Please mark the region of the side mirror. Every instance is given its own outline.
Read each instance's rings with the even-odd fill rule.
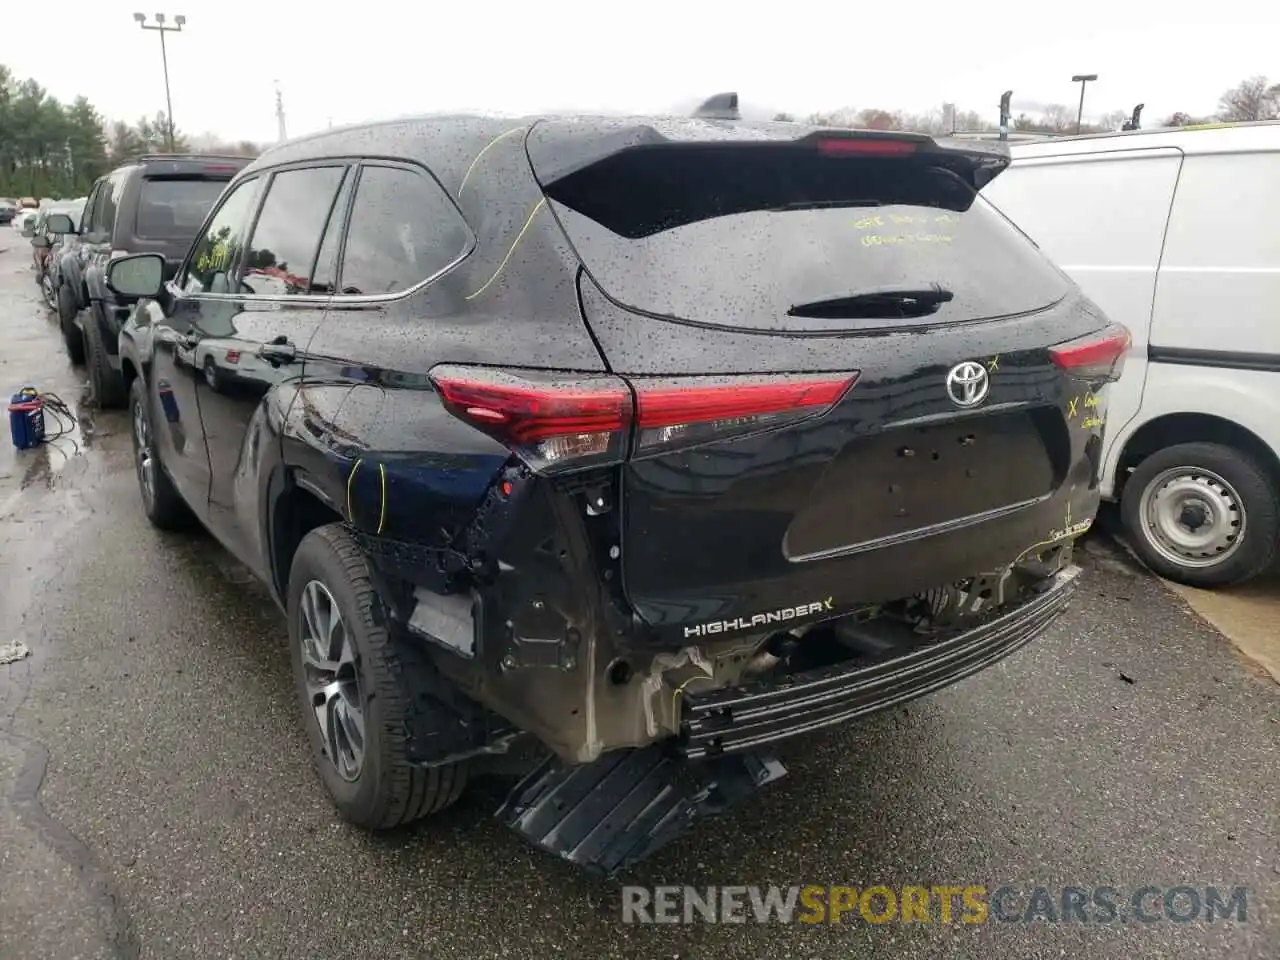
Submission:
[[[52,246],[53,242],[47,235],[36,235],[31,237],[30,241],[32,246],[38,248],[48,248]]]
[[[54,235],[60,235],[71,234],[76,232],[75,224],[70,217],[64,214],[51,214],[46,217],[46,222],[45,227],[47,232]]]
[[[34,222],[24,222],[22,228],[21,233],[23,237],[27,238],[34,237]]]
[[[165,258],[158,254],[143,253],[126,256],[111,261],[108,265],[106,273],[106,284],[113,292],[125,297],[137,298],[158,296],[162,289],[164,281]]]

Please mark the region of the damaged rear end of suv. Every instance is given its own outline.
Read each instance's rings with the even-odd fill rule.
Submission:
[[[672,827],[781,775],[770,745],[908,701],[981,670],[1034,638],[1065,608],[1078,573],[1071,546],[1095,516],[1106,384],[1117,378],[1129,340],[977,192],[1008,163],[1001,150],[911,136],[688,122],[639,125],[551,121],[534,126],[525,142],[546,212],[576,254],[578,302],[608,372],[581,376],[442,367],[432,377],[449,412],[517,454],[519,482],[543,488],[513,512],[513,543],[552,538],[559,570],[542,581],[533,554],[500,558],[538,594],[478,591],[475,605],[492,628],[476,641],[492,651],[485,702],[533,733],[557,755],[513,794],[502,814],[538,845],[579,862],[615,869],[663,840]]]
[[[460,216],[458,257],[429,282],[392,301],[355,289],[349,251],[280,427],[284,472],[341,516],[299,510],[264,522],[277,545],[301,542],[298,559],[263,562],[289,615],[300,687],[325,781],[344,815],[367,826],[388,826],[452,802],[474,760],[528,740],[544,759],[514,789],[498,815],[538,847],[590,868],[612,873],[655,850],[701,814],[717,812],[785,773],[773,746],[895,706],[978,672],[1035,639],[1067,606],[1078,574],[1071,547],[1094,518],[1107,384],[1118,376],[1130,340],[978,192],[1009,160],[1000,147],[919,136],[713,120],[609,119],[527,120],[443,151],[432,170]],[[331,663],[333,699],[311,674],[305,637],[320,581],[331,604],[374,625],[353,630],[355,653]],[[448,139],[449,122],[438,119],[418,142],[397,127],[308,142],[280,159],[297,164],[304,148],[341,157]],[[338,561],[312,562],[316,525],[326,518]],[[417,772],[384,795],[357,782],[402,768]],[[363,585],[359,610],[335,579],[342,568]]]

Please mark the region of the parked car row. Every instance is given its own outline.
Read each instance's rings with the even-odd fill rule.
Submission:
[[[34,198],[13,199],[5,198],[0,200],[0,225],[5,224],[16,225],[21,230],[22,218],[18,215],[37,209],[38,205]]]
[[[134,301],[120,298],[105,284],[105,268],[111,260],[130,253],[155,252],[165,257],[170,275],[187,250],[223,187],[249,160],[241,157],[159,155],[142,157],[109,173],[95,183],[84,205],[82,224],[51,216],[54,232],[76,235],[52,265],[49,282],[67,352],[73,362],[86,364],[94,397],[105,408],[124,406],[127,395],[118,352],[119,334]]]
[[[66,238],[73,234],[56,234],[49,230],[47,220],[49,214],[66,214],[73,230],[78,228],[86,201],[84,197],[72,200],[42,202],[34,219],[28,218],[23,231],[32,241],[36,283],[40,286],[47,305],[52,309],[56,309],[56,298],[50,268],[61,256],[66,246]]]
[[[1006,145],[739,120],[431,118],[331,131],[274,147],[252,163],[169,157],[140,160],[95,185],[78,241],[59,261],[58,301],[71,358],[85,360],[100,404],[129,404],[140,499],[157,528],[198,520],[263,581],[287,617],[298,701],[322,783],[343,816],[370,829],[395,826],[449,806],[483,758],[527,741],[544,760],[514,790],[499,816],[537,846],[582,864],[613,871],[658,846],[708,807],[748,793],[786,771],[768,751],[778,742],[904,702],[978,671],[1033,639],[1066,608],[1079,571],[1071,552],[1117,475],[1106,433],[1110,386],[1127,375],[1131,321],[1147,344],[1150,315],[1103,291],[1091,299],[1000,211],[1047,236],[1053,220],[1029,214],[1066,191],[1031,199],[1036,160],[1012,164]],[[1160,484],[1151,499],[1180,524],[1223,505],[1203,462]],[[1251,572],[1266,553],[1248,538],[1267,533],[1265,504],[1251,503],[1234,530],[1233,577]],[[1144,490],[1160,450],[1187,445],[1164,430],[1115,457]],[[1238,498],[1254,490],[1233,466],[1213,461]],[[1098,233],[1118,232],[1123,211],[1099,213]]]

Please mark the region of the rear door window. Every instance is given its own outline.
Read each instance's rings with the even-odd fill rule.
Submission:
[[[142,180],[137,211],[136,233],[139,238],[161,240],[189,239],[195,235],[227,183],[225,179],[149,177]]]
[[[102,213],[105,201],[104,197],[109,196],[111,189],[109,181],[104,178],[98,182],[91,194],[86,208],[83,232],[85,241],[91,243],[101,242],[103,230],[102,221]]]
[[[250,240],[239,287],[242,293],[271,296],[294,296],[314,293],[310,280],[323,233],[346,169],[342,165],[281,171],[273,176]]]
[[[1063,297],[1070,285],[1032,243],[958,177],[917,157],[832,156],[795,145],[696,143],[628,150],[580,169],[545,187],[551,206],[588,272],[612,298],[630,307],[658,315],[741,328],[792,330],[891,326],[911,315],[911,323],[935,323],[1000,317],[1042,309]],[[876,306],[878,293],[936,289],[951,295],[915,315]],[[826,315],[815,306],[842,303]]]
[[[100,193],[95,216],[96,242],[107,243],[111,242],[120,203],[129,172],[128,170],[120,170],[110,175]]]
[[[311,291],[317,295],[334,293],[337,285],[337,275],[346,215],[355,178],[354,173],[350,173],[344,178],[336,200],[333,204],[317,256],[311,280]]]
[[[361,170],[347,232],[340,279],[342,295],[384,295],[402,292],[435,276],[459,261],[469,246],[470,230],[443,189],[425,172],[398,166],[365,165]]]

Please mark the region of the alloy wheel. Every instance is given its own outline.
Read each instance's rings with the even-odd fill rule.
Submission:
[[[355,648],[336,600],[326,586],[318,580],[310,580],[303,589],[299,612],[299,631],[306,692],[320,730],[325,755],[343,779],[350,782],[359,779],[365,756],[365,719],[359,685]]]
[[[155,463],[152,447],[150,425],[142,404],[135,401],[133,408],[133,428],[136,470],[143,495],[149,507],[154,501],[155,489]]]

